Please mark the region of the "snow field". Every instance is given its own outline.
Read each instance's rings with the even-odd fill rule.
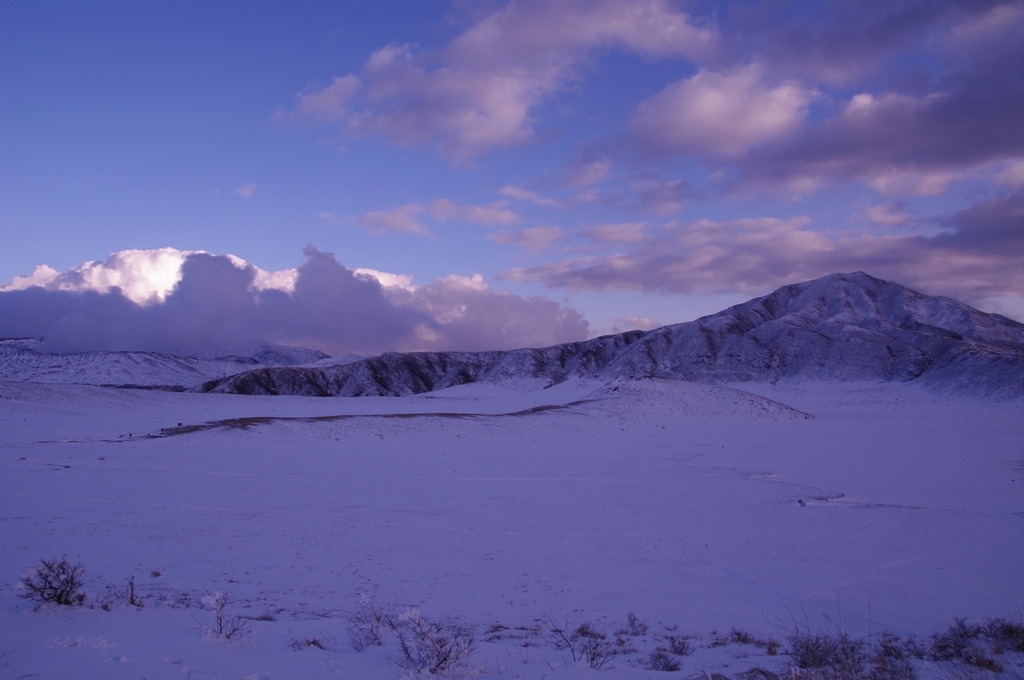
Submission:
[[[348,646],[347,618],[362,594],[475,627],[480,644],[470,666],[497,678],[658,677],[637,665],[670,627],[698,637],[675,678],[708,668],[731,676],[757,662],[774,669],[784,661],[748,644],[711,647],[712,630],[740,629],[782,641],[795,625],[838,625],[860,636],[883,629],[921,636],[950,624],[954,617],[1019,616],[1024,604],[1024,422],[1022,404],[940,398],[907,385],[869,384],[717,387],[647,379],[610,384],[572,383],[530,392],[476,384],[411,398],[320,399],[163,393],[62,385],[0,384],[0,653],[0,672],[58,677],[302,677],[400,678],[404,675],[394,643],[357,653]],[[66,554],[86,565],[86,591],[94,605],[133,574],[146,607],[41,608],[17,597],[17,577],[40,558]],[[613,639],[631,611],[651,626],[648,635],[624,640],[639,653],[617,656],[612,671],[595,671],[552,646],[537,621],[589,622]],[[202,598],[215,590],[230,594],[229,612],[255,618],[251,632],[228,642],[204,634]],[[309,637],[325,641],[326,650],[289,644]]]

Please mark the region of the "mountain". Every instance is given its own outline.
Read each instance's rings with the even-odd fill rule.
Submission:
[[[770,294],[693,321],[645,332],[635,331],[540,349],[482,352],[392,353],[335,366],[261,368],[205,383],[201,390],[242,394],[284,394],[325,396],[410,395],[467,383],[530,379],[552,385],[573,377],[616,378],[658,377],[703,382],[727,382],[795,380],[854,381],[917,381],[932,388],[1012,398],[1024,396],[1024,325],[996,314],[986,314],[947,298],[926,296],[899,285],[860,273],[835,274],[807,282],[785,286]]]
[[[0,339],[0,380],[24,382],[71,383],[184,390],[189,386],[264,366],[282,366],[327,360],[328,356],[319,351],[265,344],[256,346],[250,355],[242,356],[181,357],[164,353],[132,351],[116,352],[86,352],[59,354],[40,350],[43,340],[36,338]]]

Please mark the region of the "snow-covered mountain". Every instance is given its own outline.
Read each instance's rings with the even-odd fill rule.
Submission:
[[[659,377],[705,382],[804,380],[853,381],[918,381],[930,387],[1005,397],[1024,397],[1024,325],[993,313],[989,315],[947,298],[925,296],[904,287],[860,273],[834,274],[808,282],[785,286],[768,295],[691,322],[668,326],[647,332],[636,331],[539,349],[481,352],[393,353],[335,366],[259,368],[205,383],[203,391],[249,394],[284,394],[329,396],[410,395],[467,383],[530,379],[550,385],[575,377],[626,378]]]
[[[58,354],[40,350],[41,339],[32,338],[0,339],[0,380],[23,382],[68,383],[181,389],[215,379],[266,366],[284,366],[322,361],[330,357],[318,351],[267,344],[256,346],[250,354],[219,356],[215,353],[202,357],[181,357],[169,354],[150,352],[89,352]]]

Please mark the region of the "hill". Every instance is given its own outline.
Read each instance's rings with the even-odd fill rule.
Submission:
[[[400,396],[427,392],[467,383],[527,380],[550,386],[574,377],[610,379],[656,377],[702,382],[795,381],[918,381],[932,388],[1002,397],[1024,397],[1024,325],[997,314],[987,314],[947,298],[926,296],[902,286],[860,273],[830,275],[808,282],[785,286],[770,294],[690,322],[667,326],[647,332],[635,331],[544,348],[505,351],[393,353],[340,365],[321,367],[272,367],[255,369],[205,383],[202,391],[244,394],[285,394],[319,396]]]

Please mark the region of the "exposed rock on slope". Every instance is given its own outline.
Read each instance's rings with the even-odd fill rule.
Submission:
[[[215,378],[233,375],[256,367],[288,365],[294,363],[322,360],[328,355],[316,351],[272,345],[257,346],[251,355],[241,356],[181,357],[169,354],[150,352],[86,352],[62,354],[39,351],[41,340],[32,338],[0,340],[0,380],[20,382],[70,383],[174,389],[182,389]]]
[[[1024,395],[1024,325],[995,314],[986,314],[947,298],[930,297],[862,273],[830,275],[813,281],[786,286],[768,295],[691,322],[664,327],[646,333],[637,331],[546,348],[480,353],[450,352],[389,354],[344,365],[319,368],[286,367],[257,369],[205,384],[202,390],[246,394],[284,394],[342,396],[415,394],[471,382],[531,378],[554,384],[572,377],[660,377],[706,382],[776,381],[781,379],[854,381],[858,380],[919,381],[934,388],[1016,397]]]
[[[592,375],[604,368],[630,344],[644,337],[644,332],[636,331],[540,349],[482,352],[391,353],[338,366],[271,368],[248,371],[226,379],[205,384],[202,390],[246,394],[284,394],[314,396],[395,396],[422,393],[473,382],[529,378],[545,380],[549,384],[559,383],[571,377]]]

